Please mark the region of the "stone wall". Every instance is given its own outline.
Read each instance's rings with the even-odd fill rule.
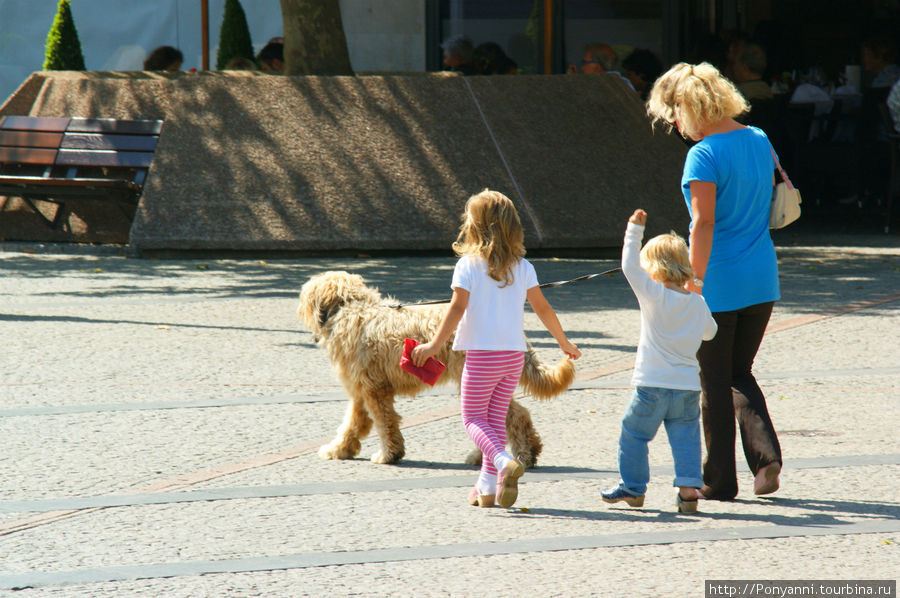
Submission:
[[[674,229],[685,234],[689,218],[679,191],[680,172],[686,149],[678,137],[652,132],[639,99],[615,76],[505,76],[464,78],[449,74],[340,77],[279,77],[247,72],[160,74],[157,73],[37,73],[21,88],[32,95],[30,115],[165,119],[151,171],[129,236],[135,250],[286,250],[290,251],[379,250],[445,250],[456,236],[460,213],[468,196],[486,187],[502,191],[518,204],[529,249],[584,249],[620,247],[626,217],[638,206],[650,212],[650,234]],[[14,96],[0,110],[0,114],[22,113],[23,98]]]

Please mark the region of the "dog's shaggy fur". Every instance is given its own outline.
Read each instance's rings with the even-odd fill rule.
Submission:
[[[405,455],[404,441],[399,429],[400,417],[393,408],[395,395],[414,396],[428,387],[419,378],[401,369],[399,365],[405,337],[427,342],[433,336],[446,310],[447,305],[397,308],[395,299],[382,297],[377,290],[366,286],[361,276],[341,271],[329,271],[312,277],[301,289],[298,316],[313,334],[318,344],[326,349],[331,362],[350,397],[350,403],[343,422],[331,443],[320,448],[319,456],[325,459],[351,459],[361,450],[360,441],[370,432],[373,422],[381,441],[381,449],[370,459],[377,463],[395,463]],[[553,368],[541,364],[529,344],[520,383],[527,392],[538,398],[549,398],[564,392],[574,380],[574,364],[566,358]],[[527,467],[533,467],[543,447],[527,409],[514,400],[510,404],[506,425],[510,452]],[[448,366],[437,383],[459,383],[465,359],[465,353],[451,350],[452,336],[436,357]],[[477,448],[466,460],[472,464],[480,463],[481,455]]]

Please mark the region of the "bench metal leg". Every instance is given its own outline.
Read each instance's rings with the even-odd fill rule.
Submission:
[[[66,211],[64,203],[59,201],[47,199],[45,201],[56,205],[56,210],[52,219],[47,218],[31,199],[26,197],[22,197],[23,201],[28,204],[31,209],[53,230],[58,230],[60,221],[61,221]]]

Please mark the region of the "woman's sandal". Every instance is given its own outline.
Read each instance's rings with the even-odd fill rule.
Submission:
[[[683,499],[680,492],[676,492],[676,503],[677,511],[681,513],[696,513],[698,509],[698,499],[688,500]]]

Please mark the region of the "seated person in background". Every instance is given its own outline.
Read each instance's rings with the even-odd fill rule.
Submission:
[[[814,104],[814,114],[818,116],[830,113],[835,102],[823,87],[824,83],[824,76],[820,67],[813,67],[801,73],[799,78],[800,82],[793,92],[790,101],[791,104]]]
[[[614,49],[606,43],[594,43],[586,46],[584,52],[584,56],[578,65],[570,63],[567,68],[567,74],[572,74],[580,72],[586,74],[591,74],[604,73],[608,70],[613,69],[618,59]]]
[[[736,83],[734,69],[744,45],[749,42],[749,36],[743,31],[739,29],[730,29],[724,31],[719,34],[721,42],[725,52],[723,65],[724,67],[723,74],[731,80]]]
[[[267,73],[274,74],[282,74],[284,68],[283,43],[275,41],[270,41],[262,49],[257,56],[256,60],[259,65],[261,70]]]
[[[471,41],[467,36],[461,34],[452,37],[443,42],[441,46],[443,50],[443,64],[448,70],[466,75],[471,75],[476,73],[473,65],[473,45]]]
[[[865,70],[875,75],[870,86],[874,89],[890,88],[900,77],[900,67],[894,62],[896,58],[896,45],[893,39],[886,36],[873,36],[864,40],[861,45],[861,51],[862,65]]]
[[[636,92],[640,95],[643,100],[647,99],[650,89],[655,81],[662,72],[662,63],[653,52],[648,49],[638,48],[634,50],[623,60],[622,65],[625,77],[630,81]]]
[[[877,143],[885,141],[888,131],[881,118],[879,105],[885,103],[892,87],[900,78],[900,67],[895,63],[896,55],[896,42],[892,38],[885,36],[870,36],[861,43],[861,59],[863,70],[874,75],[869,87],[863,89],[858,119],[858,136],[863,143]]]
[[[148,71],[168,71],[172,72],[180,70],[183,62],[183,55],[181,51],[171,46],[160,46],[152,51],[143,64],[143,70]]]
[[[893,121],[895,132],[900,134],[900,79],[892,87],[887,99],[887,105]]]
[[[518,66],[504,51],[499,44],[492,42],[485,42],[476,47],[473,52],[473,62],[475,74],[483,75],[506,74],[518,74]]]
[[[634,86],[631,81],[615,70],[615,65],[617,60],[617,56],[614,49],[606,43],[595,43],[587,45],[584,51],[584,56],[579,65],[580,72],[586,74],[601,74],[608,73],[616,75],[624,81],[630,89],[635,90]],[[569,65],[567,72],[572,73],[579,72],[574,65]]]
[[[766,54],[762,47],[754,43],[744,42],[737,53],[732,66],[734,81],[738,90],[751,104],[756,100],[773,100],[772,88],[762,78],[766,68]]]

